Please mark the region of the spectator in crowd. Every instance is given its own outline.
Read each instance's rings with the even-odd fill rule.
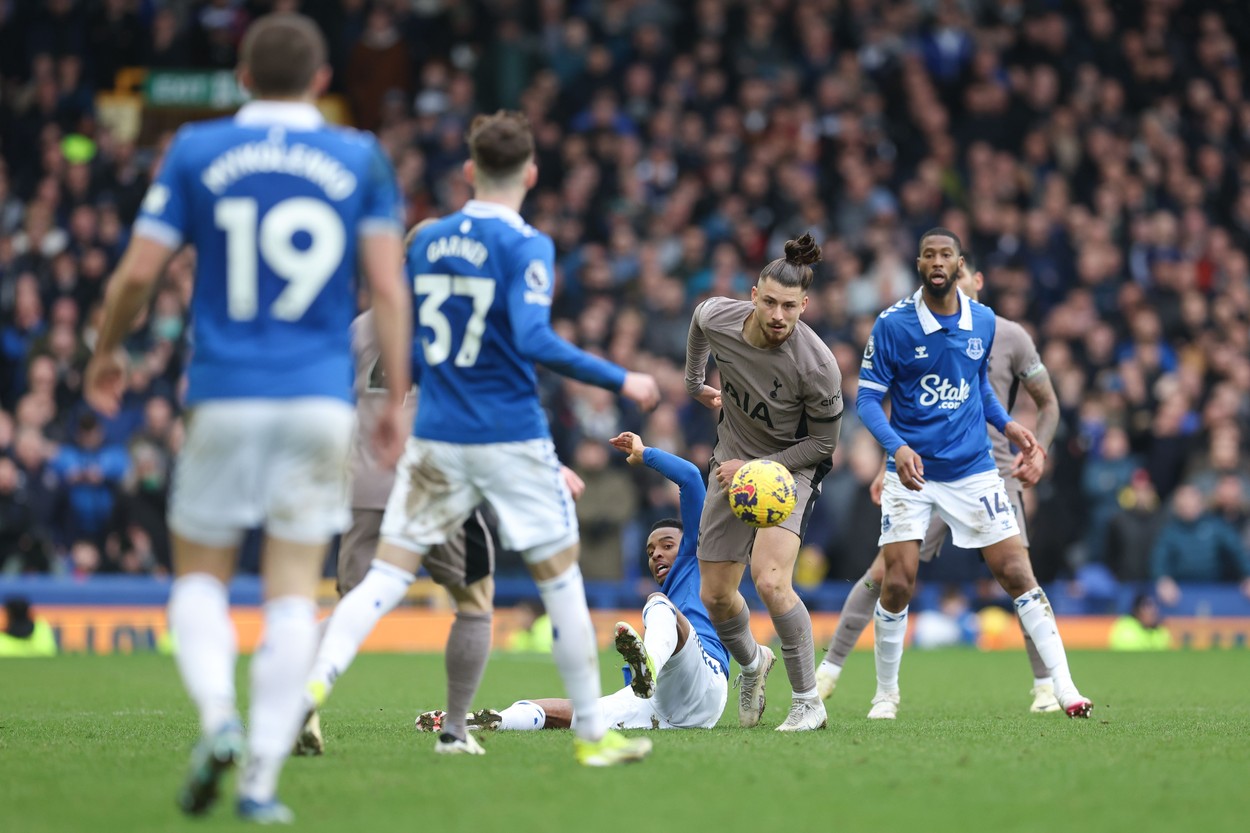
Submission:
[[[1250,597],[1250,557],[1236,531],[1228,521],[1207,509],[1201,492],[1194,485],[1182,485],[1173,498],[1172,516],[1164,525],[1151,553],[1152,573],[1160,600],[1166,605],[1175,605],[1181,598],[1177,581],[1219,582],[1230,576],[1240,582],[1242,593]]]
[[[12,597],[5,600],[4,606],[5,616],[5,628],[0,633],[0,658],[22,658],[55,656],[58,650],[55,632],[46,620],[33,617],[28,599],[20,597]]]
[[[1117,425],[1106,429],[1096,450],[1092,451],[1084,466],[1081,486],[1089,514],[1086,539],[1092,558],[1105,539],[1107,524],[1117,508],[1120,491],[1128,485],[1140,463],[1131,455],[1127,433]]]
[[[1118,618],[1113,624],[1109,638],[1109,648],[1118,651],[1143,651],[1166,650],[1171,647],[1171,634],[1163,624],[1160,610],[1153,597],[1147,594],[1139,594],[1134,600],[1131,613]]]
[[[1137,525],[1145,496],[1126,511],[1118,502],[1139,466],[1163,501],[1188,481],[1213,496],[1227,474],[1243,479],[1241,510],[1225,485],[1215,503],[1230,520],[1245,509],[1250,410],[1250,88],[1239,44],[1250,43],[1250,17],[1239,2],[1192,0],[1180,3],[797,2],[630,0],[573,3],[226,0],[147,4],[53,0],[0,4],[0,407],[14,417],[17,464],[39,527],[63,531],[66,516],[44,513],[38,491],[50,489],[46,458],[72,442],[82,413],[78,375],[98,324],[100,295],[169,136],[126,135],[95,114],[93,97],[127,64],[202,69],[233,66],[239,33],[249,20],[272,9],[300,6],[328,32],[337,85],[359,127],[376,130],[398,171],[409,222],[459,209],[470,194],[462,174],[464,129],[473,112],[515,102],[535,128],[540,180],[522,214],[556,240],[555,326],[579,345],[645,367],[662,382],[690,460],[706,461],[716,416],[684,399],[678,370],[691,308],[708,295],[742,292],[784,239],[811,229],[825,252],[804,319],[829,343],[844,373],[844,447],[862,431],[853,409],[856,368],[875,315],[914,288],[911,245],[922,230],[940,224],[959,233],[984,266],[986,303],[1031,330],[1057,388],[1063,413],[1046,480],[1039,484],[1033,559],[1041,576],[1068,576],[1082,561],[1103,561],[1127,577],[1141,574],[1111,528]],[[123,419],[105,422],[107,443],[167,456],[180,422],[179,378],[191,344],[186,324],[193,253],[176,256],[150,314],[126,345],[145,364],[132,380]],[[640,415],[586,399],[582,391],[540,378],[560,453],[570,459],[581,440],[642,428]],[[835,579],[854,555],[832,554],[846,518],[871,520],[877,508],[864,505],[846,454],[838,456],[812,523]],[[643,479],[630,493],[653,516],[670,494]],[[139,569],[159,570],[162,532],[142,523],[156,557]],[[154,398],[168,402],[168,421],[148,410]],[[65,558],[74,534],[62,534],[57,555]],[[105,534],[101,561],[115,570]]]
[[[1119,505],[1109,520],[1104,545],[1091,553],[1092,559],[1102,562],[1121,583],[1146,583],[1154,578],[1151,555],[1163,520],[1158,495],[1144,469],[1138,469],[1133,473],[1129,485],[1120,491],[1118,499]]]
[[[98,549],[105,539],[116,500],[116,490],[130,469],[129,458],[124,447],[105,444],[104,429],[93,414],[85,411],[78,419],[73,442],[63,446],[51,463],[61,482],[61,498],[65,511],[64,516],[63,540],[78,540],[91,542]]]
[[[0,457],[0,573],[21,573],[47,570],[46,555],[34,511],[30,504],[29,498],[21,485],[19,468],[13,460],[6,457]]]

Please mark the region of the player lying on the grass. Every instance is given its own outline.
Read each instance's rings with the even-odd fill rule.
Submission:
[[[992,573],[1013,599],[1022,627],[1031,636],[1053,679],[1056,698],[1070,717],[1088,717],[1093,704],[1074,685],[1053,612],[1033,573],[1003,479],[997,472],[985,425],[987,421],[1022,451],[1027,465],[1043,453],[1031,431],[1011,419],[988,382],[988,354],[993,347],[997,326],[992,310],[966,297],[955,285],[957,272],[963,266],[962,247],[954,232],[937,227],[921,236],[916,263],[923,287],[882,313],[874,324],[861,364],[858,404],[862,421],[890,457],[882,495],[881,545],[884,568],[881,594],[874,611],[874,640],[878,684],[869,718],[894,719],[899,705],[898,674],[921,546],[935,511],[948,523],[957,546],[979,549]],[[892,395],[892,413],[887,421],[881,403],[886,394]]]
[[[1036,439],[1044,451],[1052,442],[1059,419],[1058,401],[1047,371],[1028,333],[1017,323],[995,315],[997,330],[990,350],[989,383],[999,400],[1005,403],[1009,412],[1014,408],[1019,387],[1023,386],[1038,408]],[[847,657],[870,619],[881,591],[885,560],[880,550],[867,572],[853,587],[844,604],[825,658],[817,669],[817,685],[822,698],[827,699],[833,692]],[[1037,484],[1044,472],[1044,455],[1016,454],[1003,434],[994,430],[991,434],[992,453],[1000,475],[1008,485],[1008,498],[1020,528],[1021,542],[1027,553],[1028,539],[1022,490]],[[1032,667],[1034,680],[1030,710],[1034,712],[1060,711],[1050,674],[1030,636],[1024,631],[1025,646]],[[948,527],[939,514],[934,514],[920,548],[920,562],[928,562],[937,557],[948,533]],[[983,275],[974,269],[965,256],[964,265],[956,275],[956,286],[975,302],[983,286]],[[884,459],[881,470],[871,485],[872,500],[880,506],[886,470]]]
[[[495,554],[500,548],[496,517],[488,504],[482,504],[445,544],[433,547],[423,563],[433,580],[448,591],[455,605],[455,617],[448,636],[445,653],[449,709],[467,710],[490,652],[493,606]],[[365,311],[352,324],[352,348],[356,364],[356,428],[350,452],[352,487],[351,525],[341,540],[337,568],[337,588],[340,598],[356,587],[367,573],[378,546],[383,511],[395,477],[394,468],[380,465],[365,439],[372,435],[386,393],[372,311]],[[320,755],[324,750],[319,713],[312,709],[293,749],[297,755]],[[312,703],[323,697],[332,670],[328,658],[319,656],[309,681]],[[585,485],[571,469],[560,467],[574,501],[580,497]],[[416,391],[405,401],[404,424],[411,425],[415,417]],[[450,720],[445,729],[455,737],[464,737],[465,726]],[[418,230],[432,220],[415,225],[406,238],[406,246]]]
[[[696,554],[705,489],[700,472],[693,464],[658,449],[646,448],[638,435],[626,431],[609,442],[627,455],[630,465],[646,464],[680,486],[681,519],[664,519],[654,524],[646,543],[649,569],[663,591],[650,594],[643,610],[644,635],[640,638],[628,623],[616,623],[615,646],[632,669],[631,685],[600,699],[607,721],[616,728],[711,728],[717,724],[727,700],[728,653],[720,641],[699,596],[699,566]],[[485,709],[468,716],[470,728],[516,730],[571,727],[575,718],[572,703],[566,699],[521,700],[501,711]],[[418,730],[440,731],[448,716],[440,710],[423,713],[417,720]]]

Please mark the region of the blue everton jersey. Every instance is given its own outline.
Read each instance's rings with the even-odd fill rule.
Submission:
[[[470,200],[463,209],[423,228],[411,242],[406,265],[415,292],[416,340],[413,374],[420,384],[420,400],[413,435],[426,439],[463,444],[511,442],[550,437],[549,428],[538,397],[535,361],[577,380],[618,391],[626,373],[615,365],[581,351],[559,338],[550,327],[554,269],[554,245],[549,237],[526,224],[514,210],[495,203]]]
[[[894,471],[893,453],[905,444],[921,456],[925,479],[946,482],[995,469],[986,419],[1001,429],[1009,419],[987,381],[988,360],[997,325],[993,311],[959,293],[960,313],[944,324],[929,311],[918,292],[894,305],[879,315],[865,349],[859,379],[861,417],[889,454],[888,469]],[[892,410],[888,425],[875,419],[880,409],[880,399],[889,392]]]
[[[185,242],[196,247],[196,277],[192,303],[192,356],[188,371],[188,403],[225,398],[281,398],[323,396],[352,401],[353,366],[349,328],[357,309],[355,274],[358,238],[374,233],[401,234],[398,187],[391,167],[371,134],[325,126],[316,108],[308,104],[259,101],[246,104],[234,118],[188,125],[179,130],[142,205],[134,232],[175,249]]]
[[[700,576],[697,554],[700,524],[706,493],[706,487],[698,469],[690,462],[658,449],[648,447],[644,453],[644,463],[678,485],[680,490],[680,511],[683,528],[682,540],[676,557],[661,586],[663,593],[686,617],[697,634],[705,652],[720,665],[719,671],[728,676],[729,662],[728,653],[717,634],[700,596]]]

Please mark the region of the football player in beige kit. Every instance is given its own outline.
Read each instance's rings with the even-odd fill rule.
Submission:
[[[765,266],[748,302],[720,297],[707,299],[694,310],[688,338],[686,382],[688,392],[708,408],[722,408],[702,519],[698,555],[701,573],[701,596],[722,642],[741,667],[739,721],[744,728],[757,725],[764,710],[766,678],[776,659],[771,650],[757,644],[750,630],[750,613],[738,588],[748,562],[756,588],[772,618],[794,694],[791,710],[778,731],[806,731],[825,727],[827,714],[816,688],[814,650],[809,613],[793,589],[792,576],[807,517],[824,475],[829,471],[842,417],[841,375],[831,351],[807,325],[800,321],[813,275],[810,266],[820,260],[820,250],[809,233],[785,243],[785,255]],[[777,461],[793,472],[798,489],[796,509],[779,527],[756,530],[737,519],[730,510],[725,488],[745,461],[759,458]],[[723,384],[719,391],[705,384],[708,356],[715,358]]]
[[[1035,435],[1043,452],[1052,442],[1059,420],[1059,404],[1048,373],[1029,334],[1017,323],[997,315],[997,331],[990,353],[989,380],[997,398],[1011,411],[1022,386],[1034,401],[1038,413]],[[852,589],[843,606],[836,631],[817,671],[817,685],[822,698],[827,699],[835,688],[846,659],[870,619],[880,594],[884,571],[883,555],[879,552],[867,571]],[[1029,547],[1022,490],[1036,485],[1043,473],[1044,454],[1027,460],[1024,455],[1014,453],[1008,440],[995,429],[991,432],[992,452],[1000,475],[1007,483],[1007,493],[1018,522],[1022,543]],[[1034,677],[1032,712],[1061,712],[1048,669],[1026,631],[1024,638]],[[927,562],[937,557],[948,534],[947,524],[935,512],[920,550],[920,561]],[[965,265],[957,274],[957,287],[975,301],[983,285],[984,276],[965,259]],[[883,461],[881,470],[871,486],[873,501],[879,504],[886,469]]]

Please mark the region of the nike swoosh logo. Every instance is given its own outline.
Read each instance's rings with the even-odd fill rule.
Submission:
[[[715,361],[719,364],[731,364],[731,361],[722,359],[718,354],[713,354]]]

